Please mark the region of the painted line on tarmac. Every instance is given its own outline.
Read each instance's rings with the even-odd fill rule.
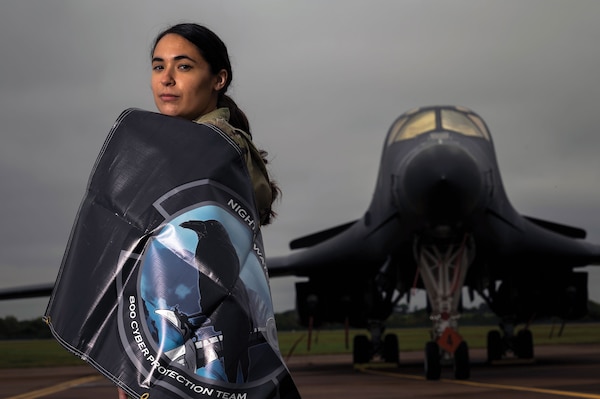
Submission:
[[[45,388],[14,396],[5,399],[34,399],[46,396],[72,388],[76,386],[95,381],[102,379],[104,377],[95,375],[97,376],[91,376],[79,378]]]
[[[529,387],[477,382],[473,381],[461,380],[441,379],[442,382],[484,388],[490,388],[504,390],[520,391],[570,397],[593,399],[600,399],[600,394],[594,394],[577,392],[548,389]],[[373,370],[366,367],[355,367],[358,371],[370,374],[389,376],[399,378],[425,381],[424,376],[419,376],[407,374],[389,372],[377,370]]]

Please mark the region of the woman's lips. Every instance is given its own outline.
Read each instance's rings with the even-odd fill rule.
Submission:
[[[171,94],[162,94],[159,96],[162,101],[168,102],[177,100],[179,97],[179,96]]]

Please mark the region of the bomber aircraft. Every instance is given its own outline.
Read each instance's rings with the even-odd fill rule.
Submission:
[[[575,269],[600,262],[600,246],[584,241],[587,233],[581,229],[521,215],[511,205],[504,190],[490,133],[484,121],[470,109],[454,106],[433,106],[414,109],[400,116],[392,125],[385,140],[376,186],[370,205],[362,217],[355,221],[294,240],[290,243],[291,253],[285,256],[271,258],[267,261],[270,277],[287,276],[304,276],[309,280],[296,283],[296,303],[302,325],[317,326],[325,322],[340,322],[350,326],[369,329],[371,335],[355,335],[353,350],[354,363],[367,363],[377,356],[388,362],[399,362],[398,339],[394,334],[385,334],[384,323],[400,299],[414,288],[426,289],[432,325],[431,339],[425,346],[425,374],[428,379],[440,379],[442,364],[453,364],[455,379],[467,379],[470,375],[468,346],[458,333],[463,286],[480,295],[500,319],[499,329],[489,332],[487,340],[488,360],[494,361],[508,355],[533,359],[533,337],[528,327],[533,318],[557,317],[567,320],[581,318],[588,310],[587,273]],[[517,333],[516,326],[525,325]]]
[[[309,279],[296,284],[296,302],[301,323],[309,328],[327,322],[341,322],[349,326],[367,329],[371,335],[357,335],[354,340],[353,363],[368,363],[376,357],[392,363],[399,363],[399,345],[397,335],[385,333],[385,322],[398,302],[414,288],[426,290],[432,324],[431,338],[425,347],[425,374],[427,379],[439,379],[444,363],[453,363],[455,379],[468,379],[470,374],[468,345],[458,333],[463,287],[480,295],[499,318],[499,329],[488,332],[487,347],[488,360],[493,362],[511,354],[521,358],[533,358],[533,338],[528,326],[534,318],[555,317],[570,320],[581,318],[588,311],[587,272],[575,270],[588,265],[600,264],[600,246],[585,241],[586,232],[582,229],[519,214],[510,203],[504,190],[490,133],[484,121],[468,108],[454,106],[434,106],[415,109],[400,116],[392,125],[385,140],[377,182],[370,206],[359,220],[293,240],[290,244],[291,254],[266,259],[270,277],[301,276]],[[37,286],[0,290],[0,300],[51,295],[53,283]]]

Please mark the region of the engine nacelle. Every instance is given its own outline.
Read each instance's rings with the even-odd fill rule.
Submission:
[[[520,276],[510,280],[503,280],[498,290],[492,297],[491,307],[498,316],[513,318],[521,322],[527,322],[533,318],[552,317],[557,317],[567,320],[573,320],[581,318],[587,314],[588,308],[588,272],[568,272],[564,273],[541,273],[530,279],[524,279]]]
[[[327,322],[336,323],[348,323],[351,327],[364,328],[369,325],[369,320],[385,320],[391,313],[393,307],[390,303],[382,300],[381,295],[373,284],[369,284],[362,281],[354,283],[350,282],[335,285],[322,283],[317,280],[296,283],[296,303],[301,325],[308,326],[311,322],[314,327]]]

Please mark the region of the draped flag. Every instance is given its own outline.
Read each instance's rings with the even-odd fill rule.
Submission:
[[[252,185],[241,149],[224,133],[212,125],[201,124],[131,108],[122,113],[111,130],[94,167],[72,231],[45,318],[55,337],[63,346],[89,363],[134,398],[149,399],[174,398],[298,398],[299,394],[280,355],[266,265]]]

